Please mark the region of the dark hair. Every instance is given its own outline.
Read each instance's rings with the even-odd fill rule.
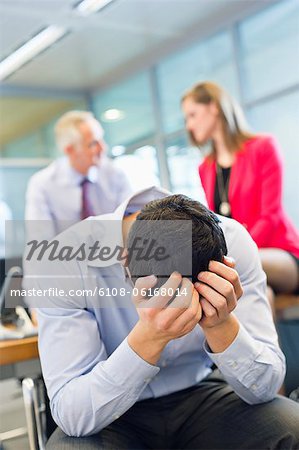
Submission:
[[[129,254],[128,265],[133,280],[139,277],[154,274],[158,277],[163,275],[164,281],[173,271],[177,271],[186,276],[192,277],[192,282],[196,281],[199,272],[207,270],[210,260],[222,261],[223,256],[227,254],[227,248],[223,232],[219,224],[220,221],[216,215],[200,203],[183,195],[172,195],[162,199],[151,201],[141,210],[129,232],[127,245]],[[135,258],[135,253],[130,251],[137,239],[141,240],[146,243],[151,242],[156,242],[166,248],[169,257],[162,260],[155,258],[148,260]],[[187,272],[183,269],[187,266],[192,270]],[[152,222],[162,221],[156,224]]]

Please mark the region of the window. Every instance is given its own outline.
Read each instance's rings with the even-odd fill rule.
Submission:
[[[105,138],[109,146],[122,145],[127,145],[138,140],[144,139],[153,134],[155,130],[154,117],[152,106],[152,101],[150,87],[150,79],[148,73],[142,73],[114,87],[96,95],[93,100],[93,106],[96,116],[101,122],[105,130]]]
[[[229,90],[233,95],[238,96],[236,73],[233,61],[233,50],[231,38],[229,33],[225,32],[216,35],[179,53],[167,59],[157,67],[157,73],[163,123],[164,131],[168,133],[184,128],[183,118],[180,108],[180,101],[183,93],[194,84],[199,81],[208,79],[219,83]]]
[[[129,153],[124,154],[114,159],[114,164],[124,170],[130,181],[133,191],[137,191],[154,185],[159,186],[160,185],[158,164],[157,162],[156,149],[150,145],[144,145]]]
[[[21,220],[24,218],[25,196],[28,182],[31,176],[37,171],[41,169],[45,165],[36,165],[28,164],[28,166],[20,165],[20,166],[12,164],[6,164],[0,167],[0,190],[6,203],[9,205],[12,210],[12,218],[15,220]]]
[[[199,178],[198,169],[199,164],[202,159],[202,155],[199,149],[194,147],[189,146],[185,137],[185,135],[177,138],[169,140],[166,145],[166,149],[169,169],[172,192],[184,194],[202,202],[202,203],[206,204],[205,195]]]
[[[245,100],[248,101],[254,100],[262,96],[271,94],[279,90],[299,82],[299,5],[298,0],[286,0],[275,5],[256,15],[242,22],[239,28],[240,36],[240,53],[241,57],[242,71],[244,78],[244,86]]]
[[[298,125],[299,121],[299,90],[298,92],[279,98],[257,106],[250,109],[247,116],[254,130],[260,132],[272,134],[278,140],[284,159],[284,206],[294,222],[299,226],[298,191],[299,131]]]

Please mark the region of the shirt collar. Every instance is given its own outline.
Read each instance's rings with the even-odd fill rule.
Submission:
[[[89,218],[91,230],[91,236],[94,238],[99,235],[99,245],[108,246],[112,249],[116,248],[116,246],[122,247],[124,246],[122,232],[122,222],[126,209],[128,206],[141,209],[150,201],[163,198],[172,194],[170,192],[162,188],[153,186],[134,193],[123,202],[119,206],[113,213],[92,217]],[[120,262],[115,254],[109,261],[103,261],[99,259],[87,262],[87,266],[100,267],[107,267]]]
[[[80,185],[84,179],[88,179],[92,183],[96,183],[98,179],[98,172],[106,161],[104,161],[104,154],[103,156],[103,161],[99,161],[99,165],[95,166],[91,166],[88,172],[85,176],[78,172],[71,166],[69,161],[67,157],[63,157],[59,160],[61,160],[61,164],[59,169],[59,173],[58,182],[62,185],[67,185],[71,184],[75,186],[80,186]]]

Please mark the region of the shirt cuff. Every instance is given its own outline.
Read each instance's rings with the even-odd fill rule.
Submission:
[[[253,339],[240,323],[240,328],[236,337],[229,347],[220,353],[212,353],[206,340],[204,343],[204,349],[210,358],[224,374],[237,378],[241,381],[247,375],[249,370],[263,350],[263,344]]]
[[[160,370],[160,368],[149,363],[144,360],[136,353],[132,349],[129,345],[126,338],[111,355],[105,362],[105,371],[115,380],[117,384],[123,385],[127,389],[133,388],[135,391],[139,391],[155,377]]]

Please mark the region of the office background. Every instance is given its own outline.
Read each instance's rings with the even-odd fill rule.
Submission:
[[[241,102],[253,131],[273,134],[279,141],[285,161],[284,206],[295,223],[299,227],[298,188],[299,108],[299,2],[295,0],[269,1],[222,1],[114,0],[97,13],[81,18],[75,8],[78,2],[71,0],[38,2],[29,0],[25,2],[1,0],[1,55],[2,59],[44,27],[54,24],[65,27],[67,32],[62,38],[2,82],[0,107],[1,121],[0,141],[1,147],[0,189],[2,197],[11,208],[14,219],[23,219],[25,190],[30,176],[58,155],[53,136],[53,124],[62,113],[70,109],[91,109],[103,124],[110,155],[135,178],[136,187],[146,179],[142,172],[146,166],[148,179],[156,179],[164,187],[201,199],[197,167],[201,157],[199,150],[189,145],[179,104],[182,93],[196,81],[207,79],[214,80],[225,87]],[[131,155],[135,155],[135,167],[131,163]]]
[[[284,207],[294,222],[299,228],[298,188],[299,148],[299,0],[113,0],[98,12],[82,15],[78,9],[79,0],[0,0],[0,62],[46,27],[54,25],[63,28],[63,37],[0,83],[0,198],[10,206],[14,220],[23,220],[26,187],[29,177],[59,155],[54,142],[53,126],[62,113],[71,109],[84,109],[93,111],[104,127],[110,155],[129,173],[135,187],[154,181],[173,191],[187,194],[197,199],[202,198],[197,168],[201,158],[201,152],[188,143],[180,107],[181,94],[195,82],[206,79],[214,80],[228,89],[240,102],[254,131],[273,134],[279,141],[285,161]],[[1,432],[26,425],[19,384],[14,380],[6,380],[0,384],[1,409],[0,414]],[[288,364],[291,377],[297,372],[296,324],[291,321],[285,333],[281,332],[282,343],[291,357]],[[5,449],[22,450],[28,449],[28,437],[5,442]]]

